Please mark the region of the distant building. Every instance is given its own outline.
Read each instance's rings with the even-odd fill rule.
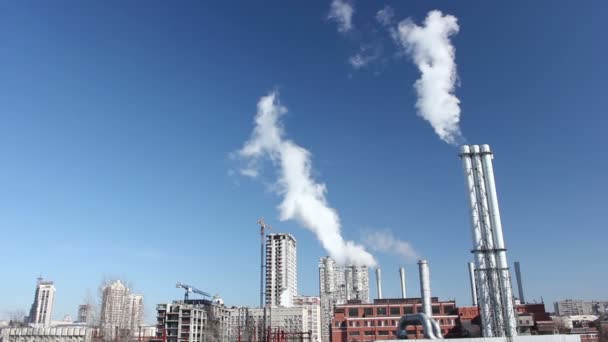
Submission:
[[[319,263],[319,284],[321,304],[321,341],[326,342],[330,342],[330,335],[329,326],[333,318],[333,308],[337,305],[346,304],[348,300],[359,300],[363,303],[369,303],[369,281],[368,268],[364,266],[354,266],[350,265],[344,266],[338,265],[331,257],[321,257]]]
[[[593,308],[591,302],[586,302],[582,300],[574,300],[569,299],[560,301],[554,303],[555,313],[560,316],[586,315],[590,315],[593,314]]]
[[[41,327],[46,327],[50,325],[51,321],[55,295],[56,290],[52,281],[46,281],[41,278],[38,278],[37,283],[34,300],[28,318],[28,323]]]
[[[11,342],[15,341],[22,342],[92,342],[94,332],[93,328],[87,327],[65,327],[39,328],[26,327],[22,328],[5,328],[0,331],[0,341],[5,342]]]
[[[295,298],[294,305],[304,307],[307,314],[308,326],[311,333],[311,342],[321,342],[321,302],[319,297],[309,296],[299,296]]]
[[[311,329],[309,325],[308,311],[305,306],[298,306],[286,307],[274,306],[276,307],[256,308],[249,309],[249,316],[251,320],[256,328],[255,331],[261,331],[259,327],[263,327],[265,322],[266,326],[274,333],[283,333],[294,336],[296,334],[308,334]]]
[[[403,315],[422,312],[422,302],[420,298],[392,298],[390,299],[375,299],[373,303],[364,304],[354,300],[347,304],[337,305],[334,310],[334,315],[331,326],[331,342],[360,341],[393,340],[397,338],[396,334],[399,321]],[[445,338],[461,337],[461,332],[458,323],[458,317],[455,301],[440,301],[435,297],[431,297],[433,317],[440,325],[441,332]],[[408,339],[424,339],[422,326],[417,326],[408,326],[407,331]]]
[[[90,304],[83,304],[78,306],[78,313],[77,322],[82,323],[86,323],[88,324],[92,323],[93,315],[93,306]]]
[[[117,333],[122,336],[131,335],[138,331],[139,327],[143,322],[143,296],[138,294],[131,294],[130,289],[123,284],[119,279],[107,285],[103,289],[101,312],[100,320],[102,332],[105,337],[115,337]]]
[[[290,234],[282,234],[268,234],[266,238],[266,305],[273,306],[289,306],[293,304],[293,300],[297,294],[297,270],[296,239]]]
[[[168,342],[208,342],[212,341],[217,342],[229,342],[229,334],[231,330],[231,322],[230,318],[232,310],[223,306],[223,305],[206,300],[188,300],[184,301],[175,301],[171,303],[157,305],[157,318],[156,341],[160,340]]]

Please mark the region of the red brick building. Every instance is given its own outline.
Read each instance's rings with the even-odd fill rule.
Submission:
[[[345,342],[383,340],[389,340],[396,339],[396,331],[400,320],[403,315],[422,312],[422,303],[420,298],[375,299],[373,303],[367,304],[362,304],[358,301],[351,301],[347,304],[336,306],[331,326],[331,342]],[[439,301],[437,297],[431,297],[433,316],[438,322],[445,337],[460,337],[460,330],[457,322],[458,318],[455,301]],[[409,339],[424,339],[422,326],[408,326],[407,331]]]

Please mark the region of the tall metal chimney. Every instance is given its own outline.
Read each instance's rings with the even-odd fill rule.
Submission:
[[[405,269],[404,267],[400,267],[399,271],[400,275],[400,279],[401,291],[402,298],[407,298],[406,293],[406,280]]]
[[[518,291],[519,297],[521,304],[525,304],[524,294],[522,282],[520,267],[520,263],[521,262],[518,261],[514,262],[516,277],[518,287]]]
[[[429,268],[427,260],[419,260],[418,264],[419,266],[420,287],[421,293],[422,305],[423,311],[428,317],[432,317],[431,294],[430,283],[430,279]]]
[[[468,262],[468,266],[469,272],[471,291],[472,301],[472,305],[474,306],[478,306],[477,293],[476,281],[475,272],[475,267],[473,262]]]
[[[492,162],[493,155],[488,145],[473,145],[469,146],[465,145],[461,147],[460,157],[463,163],[467,185],[467,194],[469,198],[470,206],[473,237],[473,251],[475,258],[477,272],[476,276],[483,337],[509,337],[517,335],[517,324],[515,314],[508,266],[497,197]]]
[[[382,299],[382,283],[381,274],[381,270],[382,269],[378,268],[376,270],[377,292],[377,297],[378,299]]]

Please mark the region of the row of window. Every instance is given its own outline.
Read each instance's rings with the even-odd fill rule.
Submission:
[[[371,327],[378,326],[376,327],[394,326],[398,326],[400,320],[358,320],[356,321],[350,321],[350,327],[360,327],[364,326]],[[455,320],[447,318],[438,318],[437,320],[440,325],[446,325],[455,326]],[[334,327],[338,328],[342,327],[342,328],[346,327],[346,320],[341,322],[336,322]]]
[[[362,311],[360,308],[348,308],[348,316],[353,317],[359,317],[362,313],[362,317],[377,316],[387,316],[387,307],[377,307],[374,314],[374,307],[364,307]],[[388,307],[388,312],[391,316],[395,316],[415,313],[416,312],[422,312],[422,306],[419,304],[417,304],[414,310],[414,306],[392,307]],[[441,312],[441,305],[432,305],[432,314],[447,314],[454,310],[454,305],[443,305],[443,312]]]

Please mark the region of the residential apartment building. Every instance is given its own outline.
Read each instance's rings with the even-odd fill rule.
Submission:
[[[176,301],[170,303],[157,305],[157,322],[156,339],[168,342],[226,342],[230,341],[230,333],[232,329],[230,315],[231,317],[232,310],[212,301],[201,299],[196,300]]]
[[[348,300],[358,300],[362,303],[369,303],[369,279],[368,268],[364,266],[356,266],[350,265],[344,266],[338,265],[331,257],[321,257],[319,263],[319,288],[321,304],[321,341],[326,342],[330,342],[330,332],[329,327],[333,317],[334,310],[335,305],[346,304]]]
[[[102,294],[102,301],[100,321],[102,332],[105,336],[110,338],[119,334],[122,336],[135,334],[143,323],[143,296],[138,294],[131,294],[129,288],[123,284],[119,279],[103,287]]]
[[[569,299],[560,301],[554,303],[555,313],[560,316],[588,315],[593,315],[593,307],[592,302],[588,302],[581,300],[574,300]]]
[[[281,234],[268,234],[266,238],[266,305],[273,306],[292,306],[293,300],[297,295],[297,270],[296,241],[294,237],[290,234],[279,233]]]
[[[52,317],[52,313],[56,290],[52,281],[48,281],[38,278],[35,293],[34,301],[31,307],[29,316],[28,317],[28,323],[38,327],[46,327],[50,325]]]

